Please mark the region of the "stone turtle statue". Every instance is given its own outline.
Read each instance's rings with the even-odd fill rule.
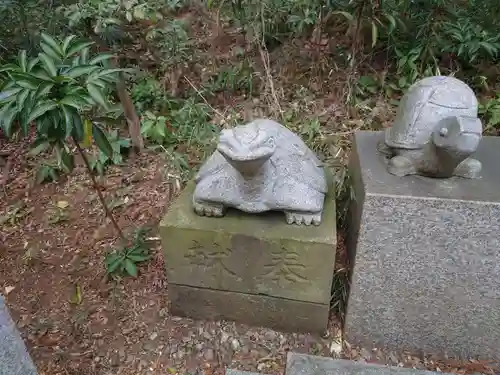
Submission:
[[[388,164],[388,171],[392,174],[399,176],[418,174],[431,177],[446,178],[457,176],[468,178],[477,178],[481,170],[481,162],[470,157],[476,150],[482,136],[482,124],[478,117],[478,102],[472,89],[465,83],[455,78],[446,76],[426,77],[412,85],[402,99],[394,122],[392,127],[387,129],[385,135],[385,147],[390,157]]]
[[[272,210],[284,211],[287,224],[320,225],[325,196],[327,192],[327,184],[322,164],[315,155],[298,136],[277,122],[266,119],[257,119],[247,124],[230,129],[222,130],[217,149],[201,168],[196,177],[196,186],[193,197],[194,210],[199,216],[223,217],[227,207],[232,207],[248,213],[259,213]]]

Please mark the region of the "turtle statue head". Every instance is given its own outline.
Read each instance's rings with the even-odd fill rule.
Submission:
[[[385,138],[385,146],[389,149],[388,172],[398,176],[413,175],[417,174],[429,177],[442,178],[449,178],[455,176],[467,178],[477,178],[481,170],[481,163],[471,157],[479,145],[482,135],[482,124],[478,117],[478,102],[472,89],[465,83],[453,77],[443,76],[435,76],[422,79],[411,86],[401,100],[393,126],[386,131]]]
[[[245,126],[241,126],[230,129],[226,129],[221,132],[217,149],[231,166],[232,165],[241,175],[249,177],[254,176],[274,153],[276,147],[275,140],[271,133],[265,129],[254,126],[251,122]]]
[[[481,122],[477,117],[455,116],[452,116],[441,119],[433,132],[433,143],[440,151],[447,154],[451,157],[464,160],[476,151],[482,136],[482,126]]]

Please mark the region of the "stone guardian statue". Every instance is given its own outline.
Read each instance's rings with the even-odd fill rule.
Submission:
[[[481,162],[470,157],[477,149],[482,136],[482,124],[478,117],[478,102],[472,89],[465,83],[453,77],[443,76],[426,77],[412,85],[401,101],[392,127],[386,130],[385,139],[385,146],[390,157],[388,163],[388,171],[392,174],[401,176],[417,174],[437,178],[449,178],[453,176],[458,176],[466,178],[478,178],[481,170]]]
[[[195,179],[196,185],[193,197],[193,206],[196,213],[201,216],[222,217],[227,207],[232,207],[248,213],[259,213],[272,210],[284,211],[287,224],[320,225],[325,196],[327,192],[327,184],[322,164],[315,155],[298,136],[277,122],[266,119],[258,119],[244,125],[221,131],[217,149],[201,168]]]

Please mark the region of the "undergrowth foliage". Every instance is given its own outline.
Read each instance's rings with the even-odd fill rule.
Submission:
[[[379,129],[385,125],[379,111],[390,112],[411,84],[422,77],[438,74],[455,75],[473,86],[481,100],[480,111],[487,133],[497,134],[500,127],[499,57],[500,49],[500,8],[497,0],[261,0],[216,0],[196,1],[174,0],[55,0],[48,3],[38,0],[0,0],[0,10],[4,17],[0,29],[0,136],[19,138],[35,132],[36,138],[29,155],[38,167],[35,178],[38,183],[56,181],[74,169],[74,151],[82,155],[90,173],[105,176],[108,167],[125,163],[129,153],[144,150],[156,152],[165,160],[165,177],[179,187],[192,177],[198,166],[213,152],[219,130],[259,115],[273,117],[301,136],[325,163],[337,172],[337,193],[343,198],[350,196],[343,160],[351,131],[363,128]],[[112,272],[135,274],[134,261],[140,258],[133,246],[114,254]],[[338,290],[334,309],[342,311],[344,291]],[[344,219],[346,212],[339,203],[339,217]],[[339,93],[335,104],[326,100]],[[286,77],[288,65],[295,69]],[[103,202],[107,215],[113,217]]]

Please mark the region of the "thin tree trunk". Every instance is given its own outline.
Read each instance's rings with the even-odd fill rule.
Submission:
[[[133,145],[136,151],[142,151],[144,147],[144,142],[140,130],[140,120],[130,95],[127,90],[122,73],[119,76],[118,82],[116,83],[117,93],[121,103],[124,109],[124,113],[128,124],[129,133]],[[94,32],[92,26],[88,23],[87,28],[89,34],[92,38],[99,46],[101,50],[109,50],[109,48]],[[117,59],[115,58],[110,60],[113,68],[118,68],[119,66]]]
[[[126,238],[123,233],[121,229],[115,219],[112,213],[109,209],[101,192],[96,180],[84,151],[76,140],[74,140],[77,149],[84,162],[92,181],[94,189],[95,189],[99,199],[104,209],[106,215],[110,220],[114,228],[118,234],[123,244],[126,244]]]

